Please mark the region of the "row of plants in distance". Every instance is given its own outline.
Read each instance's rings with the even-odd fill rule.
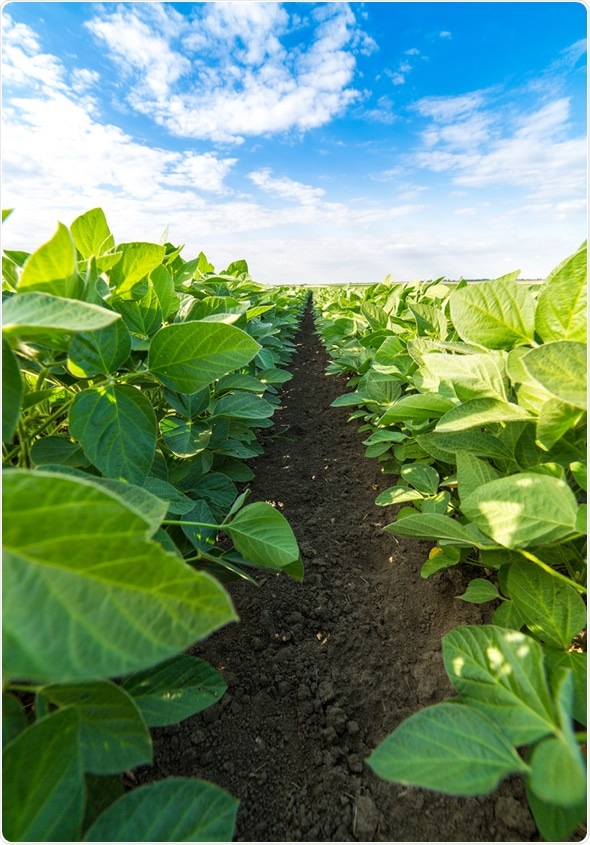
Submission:
[[[306,298],[305,291],[255,284],[242,260],[217,273],[203,254],[187,262],[172,243],[116,243],[101,208],[79,216],[69,228],[60,223],[54,237],[31,254],[7,249],[3,257],[3,377],[4,637],[3,660],[4,834],[11,841],[137,841],[232,840],[238,801],[216,786],[196,779],[169,778],[125,793],[121,774],[152,759],[150,727],[174,724],[216,702],[226,689],[223,678],[205,662],[182,652],[237,616],[223,583],[234,578],[252,579],[257,569],[281,571],[301,580],[303,571],[296,538],[283,515],[265,502],[246,503],[248,492],[237,489],[253,477],[247,462],[262,451],[254,431],[270,426],[294,347],[292,340]]]
[[[517,282],[518,272],[480,283],[384,283],[363,287],[324,288],[314,297],[317,328],[333,360],[327,371],[348,376],[351,390],[332,404],[350,408],[365,437],[366,455],[381,461],[382,471],[398,477],[377,499],[377,504],[391,509],[393,520],[385,529],[395,535],[437,541],[420,571],[424,579],[446,567],[467,563],[480,569],[461,599],[472,602],[496,602],[491,625],[457,627],[443,639],[443,662],[457,696],[407,718],[372,754],[368,764],[385,779],[458,795],[475,795],[493,790],[503,777],[516,773],[525,777],[528,801],[540,832],[548,840],[565,840],[585,817],[586,667],[586,244],[536,286]]]

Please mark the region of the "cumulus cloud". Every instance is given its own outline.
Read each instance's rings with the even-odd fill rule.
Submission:
[[[42,91],[62,90],[66,88],[64,68],[56,57],[42,52],[41,45],[34,31],[25,24],[14,22],[10,16],[5,14],[3,18],[2,35],[3,33],[2,70],[3,84],[9,90],[20,87]]]
[[[432,120],[422,134],[423,146],[410,158],[415,165],[440,173],[449,172],[455,185],[474,188],[503,185],[522,189],[531,196],[559,199],[576,198],[585,193],[587,141],[582,137],[571,137],[570,126],[571,100],[567,97],[558,98],[536,108],[497,108],[485,91],[478,91],[455,97],[431,97],[420,100],[413,107],[419,114]]]
[[[136,111],[147,115],[176,136],[238,143],[248,136],[307,130],[325,124],[361,97],[352,84],[356,66],[355,54],[371,52],[375,43],[358,28],[355,17],[347,3],[329,3],[313,8],[302,40],[288,50],[283,41],[304,25],[298,19],[296,27],[282,4],[241,1],[198,4],[192,18],[179,15],[169,4],[133,4],[115,8],[99,7],[87,27],[125,74],[130,90],[126,101]]]
[[[270,168],[264,168],[247,174],[252,182],[259,188],[264,191],[289,200],[293,200],[304,205],[313,204],[322,198],[325,194],[325,190],[312,187],[286,177],[277,178],[272,176]]]

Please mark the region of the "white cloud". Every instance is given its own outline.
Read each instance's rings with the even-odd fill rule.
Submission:
[[[535,110],[520,111],[494,110],[492,103],[486,102],[485,93],[479,91],[457,97],[424,98],[415,104],[414,109],[432,121],[422,134],[423,148],[410,157],[415,165],[440,173],[449,172],[455,185],[473,188],[505,186],[522,189],[531,196],[559,199],[580,195],[586,183],[586,138],[570,136],[570,99],[565,97],[552,101]]]
[[[126,100],[133,109],[150,117],[175,135],[224,142],[241,142],[247,136],[295,130],[304,131],[325,124],[361,96],[351,85],[356,67],[354,53],[373,50],[373,41],[360,31],[348,3],[327,3],[313,9],[311,15],[313,30],[308,46],[302,41],[287,51],[281,40],[289,31],[290,17],[280,4],[261,2],[218,2],[198,5],[192,19],[180,15],[168,4],[134,4],[111,11],[109,7],[100,7],[87,26],[126,75],[131,90]]]
[[[264,191],[278,196],[285,199],[292,200],[304,205],[314,204],[325,195],[325,190],[312,187],[286,177],[278,178],[272,176],[269,168],[265,168],[249,173],[248,175],[252,182],[259,188]]]
[[[4,14],[2,29],[3,40],[2,59],[2,73],[3,85],[7,88],[24,87],[41,91],[65,89],[64,68],[56,57],[41,52],[41,46],[36,35],[32,29],[24,24],[14,22],[9,15]]]
[[[486,92],[482,91],[476,91],[468,94],[453,96],[433,96],[421,98],[412,106],[421,116],[430,117],[437,122],[446,123],[456,118],[473,112],[480,108],[485,102]]]
[[[160,101],[167,96],[174,84],[191,70],[191,63],[187,58],[171,49],[168,40],[172,35],[177,34],[182,26],[182,17],[171,7],[164,16],[162,7],[155,4],[150,8],[150,22],[143,21],[132,7],[119,6],[115,11],[95,18],[85,24],[88,29],[97,39],[107,44],[111,55],[128,78],[136,71],[141,77],[139,92],[144,96]],[[154,29],[157,22],[158,32]],[[160,29],[164,23],[165,29]]]
[[[439,37],[445,39],[451,39],[453,34],[449,31],[442,31],[439,33]]]
[[[390,125],[395,121],[396,117],[393,110],[394,105],[390,98],[386,96],[381,96],[377,101],[375,108],[369,108],[358,111],[363,119],[385,124]]]

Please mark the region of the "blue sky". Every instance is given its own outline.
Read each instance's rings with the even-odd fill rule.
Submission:
[[[526,278],[543,277],[586,238],[586,58],[587,8],[576,2],[453,2],[281,3],[239,1],[199,3],[7,3],[2,8],[3,164],[2,206],[16,208],[3,229],[4,247],[31,249],[51,236],[59,220],[68,224],[82,211],[101,204],[118,241],[159,241],[165,228],[188,260],[202,249],[219,269],[236,258],[247,258],[253,278],[269,283],[380,281],[389,272],[394,279],[494,277],[519,268]]]

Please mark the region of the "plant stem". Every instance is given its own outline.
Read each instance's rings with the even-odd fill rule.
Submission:
[[[218,530],[222,530],[222,526],[216,524],[179,520],[163,520],[161,525],[174,525],[189,526],[209,528]]]
[[[558,572],[549,565],[531,553],[525,550],[518,550],[519,553],[532,562],[539,566],[550,575],[564,582],[578,591],[578,592],[586,594],[587,592],[587,588]]]
[[[5,455],[5,460],[9,461],[20,452],[22,448],[26,449],[26,444],[31,442],[37,435],[41,433],[53,422],[67,410],[74,400],[74,397],[62,405],[48,417],[45,420],[38,428],[31,432],[23,433],[23,441],[10,452]]]
[[[36,381],[35,390],[38,391],[42,389],[42,386],[49,371],[49,367],[44,367],[39,374]]]

